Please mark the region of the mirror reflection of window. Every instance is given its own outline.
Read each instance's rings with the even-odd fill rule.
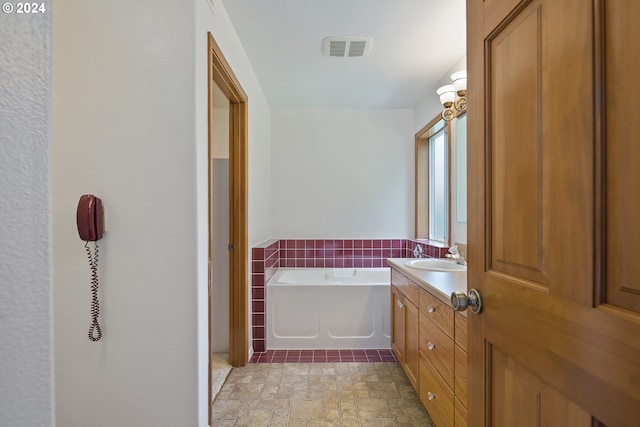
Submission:
[[[429,239],[447,242],[448,236],[448,157],[448,139],[446,126],[429,138]]]
[[[456,214],[457,222],[462,223],[467,223],[467,143],[467,131],[466,114],[457,119],[456,126],[455,142],[456,154]]]

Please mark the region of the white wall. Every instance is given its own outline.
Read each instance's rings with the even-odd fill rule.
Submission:
[[[92,2],[77,0],[59,0],[53,10],[53,154],[53,204],[55,367],[56,419],[59,426],[79,427],[146,426],[194,426],[198,424],[196,186],[196,166],[193,39],[194,3],[159,0]],[[93,193],[101,197],[107,210],[107,233],[100,243],[99,266],[102,340],[94,343],[87,340],[90,296],[88,263],[74,223],[77,200],[82,193]]]
[[[373,238],[406,237],[413,235],[414,201],[414,110],[280,110],[272,112],[272,175],[273,197],[272,208],[273,236],[277,238]]]
[[[0,154],[0,425],[16,427],[44,427],[54,425],[52,298],[53,284],[51,230],[50,133],[50,74],[51,14],[47,13],[28,16],[4,13],[0,15]],[[47,0],[44,5],[49,10],[51,6]]]
[[[164,1],[89,3],[72,0],[60,0],[53,15],[53,142],[56,399],[58,425],[70,426],[171,426],[206,425],[207,395],[207,57],[207,32],[211,30],[249,97],[249,243],[270,237],[270,119],[268,106],[222,4],[216,1],[213,15],[205,0],[183,3]],[[101,320],[104,336],[97,344],[87,340],[89,322],[89,269],[75,227],[75,209],[79,195],[91,192],[101,197],[107,209],[107,234],[100,242]]]

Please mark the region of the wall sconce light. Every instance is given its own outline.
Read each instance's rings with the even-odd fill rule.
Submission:
[[[452,74],[451,78],[454,84],[440,87],[437,92],[444,107],[442,114],[442,116],[445,121],[449,121],[466,110],[466,105],[467,101],[466,97],[467,85],[467,71],[463,70]]]

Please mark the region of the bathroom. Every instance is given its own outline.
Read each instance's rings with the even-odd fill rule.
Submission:
[[[378,268],[387,267],[384,258],[406,256],[407,239],[415,238],[415,183],[414,160],[416,155],[415,114],[412,109],[358,110],[303,109],[272,111],[272,202],[271,214],[273,234],[269,240],[252,245],[252,291],[268,282],[273,272],[273,265],[260,266],[267,259],[256,249],[269,250],[272,240],[280,240],[279,267],[327,268],[372,267]],[[457,183],[467,181],[458,177],[455,159],[451,164],[451,242],[466,242],[466,225],[457,208]],[[255,353],[267,349],[264,338],[265,315],[263,298],[254,298],[252,302],[251,342]],[[465,68],[464,56],[450,66],[440,80],[446,81],[452,72]],[[452,137],[451,158],[456,159],[459,143]],[[217,309],[217,319],[228,319],[224,304]],[[340,251],[340,254],[316,254],[326,248]],[[442,111],[436,109],[429,121]],[[299,254],[293,253],[297,240]],[[356,264],[362,258],[370,263]],[[435,90],[430,95],[438,102]],[[222,281],[222,290],[226,289],[226,282]],[[318,255],[324,262],[315,262]],[[393,250],[390,242],[396,240]],[[325,263],[324,257],[332,259]],[[427,124],[427,119],[418,129]]]
[[[248,227],[246,251],[272,239],[304,240],[392,240],[413,238],[413,154],[415,134],[441,109],[434,91],[448,79],[465,50],[456,51],[411,111],[363,110],[360,104],[345,112],[311,105],[289,111],[271,107],[223,0],[175,2],[83,2],[60,0],[48,13],[26,16],[3,14],[3,64],[11,107],[2,110],[16,126],[3,127],[13,144],[3,144],[2,168],[3,230],[2,260],[13,268],[3,270],[3,340],[8,356],[2,358],[3,383],[0,415],[31,425],[207,425],[207,361],[208,201],[207,160],[208,122],[207,31],[216,39],[249,98]],[[543,64],[553,66],[551,92],[560,97],[553,115],[542,117],[557,127],[571,123],[569,136],[563,127],[539,136],[536,127],[512,129],[527,149],[554,137],[544,150],[554,150],[540,164],[550,179],[537,179],[536,170],[527,170],[522,180],[504,180],[528,186],[506,188],[513,197],[509,206],[532,227],[506,222],[512,231],[499,237],[522,236],[518,241],[531,242],[544,235],[544,251],[522,254],[519,246],[494,247],[522,257],[489,278],[499,278],[540,255],[565,287],[549,289],[565,299],[535,299],[537,305],[588,320],[589,330],[575,328],[552,343],[571,343],[575,360],[551,360],[553,373],[571,365],[574,375],[562,390],[588,408],[607,425],[629,425],[615,413],[627,414],[618,402],[631,402],[628,407],[638,408],[637,387],[621,380],[637,374],[637,362],[619,363],[603,352],[625,343],[638,345],[633,293],[622,289],[603,307],[591,282],[605,274],[635,274],[638,237],[632,220],[637,217],[637,145],[612,147],[637,140],[633,99],[638,89],[632,74],[637,68],[638,10],[635,2],[592,2],[607,9],[606,15],[569,1],[467,1],[474,19],[482,16],[481,5],[493,6],[490,23],[539,16],[546,32],[543,42],[530,45],[554,49]],[[88,266],[74,222],[79,194],[101,195],[107,212],[107,231],[101,243],[100,282],[102,341],[87,341],[89,307]],[[601,140],[592,136],[596,131],[608,134],[607,179],[621,189],[625,210],[614,205],[607,217],[621,217],[622,228],[602,231],[602,211],[591,206],[607,198],[599,191],[583,191],[602,178],[601,162]],[[484,189],[476,178],[469,205],[480,216],[470,217],[471,272],[503,261],[504,256],[474,264],[486,251],[478,225],[486,226]],[[522,305],[513,297],[514,304],[487,304],[483,316],[510,327],[509,338],[522,360],[535,353],[528,350],[537,340],[522,345],[517,322],[498,321],[489,314],[520,320]],[[453,51],[450,38],[465,29],[463,18],[452,18],[436,23],[445,43],[415,46],[410,51],[439,57]],[[516,114],[543,90],[532,84],[523,96],[502,98],[495,106],[501,114]],[[466,68],[482,76],[482,25],[474,25]],[[605,53],[632,62],[603,74],[589,55]],[[554,196],[550,210],[521,208],[535,202],[536,183],[543,183]],[[625,81],[624,96],[607,80],[607,98],[596,92],[590,78]],[[541,284],[521,291],[527,295],[546,288],[545,273],[536,266],[526,269],[527,281],[538,274]],[[624,55],[583,42],[623,40]],[[586,377],[590,390],[605,390],[609,399],[570,390],[584,390],[584,375],[596,372],[599,378]],[[315,158],[324,160],[323,173],[312,181],[308,170],[316,165]],[[494,56],[511,74],[521,75],[507,56]],[[475,144],[469,144],[475,169],[484,157]],[[479,123],[469,114],[470,136],[480,139]],[[596,353],[574,337],[591,336],[583,343],[606,342]],[[594,22],[607,29],[607,38],[590,36]],[[596,139],[595,148],[584,154],[576,142]],[[294,119],[325,136],[323,140],[299,129]],[[276,183],[298,193],[291,199],[276,190]],[[576,167],[559,167],[557,159],[576,160]],[[343,153],[344,144],[357,141],[358,151]],[[295,142],[311,140],[307,154]],[[381,141],[376,132],[385,133],[394,143]],[[533,66],[525,69],[548,73],[549,68]],[[249,282],[252,266],[248,257],[245,273]],[[540,330],[526,323],[528,337]],[[538,230],[535,213],[546,215]],[[555,385],[566,376],[545,377]],[[536,25],[528,25],[525,36],[535,33]],[[470,104],[470,108],[483,109],[482,101]],[[291,78],[284,87],[299,89]],[[543,4],[539,15],[527,11]],[[399,30],[417,28],[419,24],[399,26]],[[284,132],[297,136],[297,141],[282,137]],[[559,333],[566,329],[558,322],[553,330]],[[610,111],[604,128],[602,111]],[[369,85],[364,93],[380,93]],[[602,251],[609,249],[606,268]],[[638,420],[637,410],[626,419]],[[345,123],[352,117],[359,127]],[[534,150],[522,158],[536,158]],[[577,7],[575,11],[554,8]]]
[[[330,268],[355,267],[388,268],[384,258],[406,253],[407,239],[428,238],[422,230],[416,235],[415,184],[416,133],[443,110],[435,90],[444,84],[451,83],[451,74],[467,67],[463,37],[456,37],[447,49],[438,49],[446,57],[438,64],[439,70],[425,85],[424,93],[412,98],[419,106],[415,108],[364,108],[371,100],[339,101],[350,108],[326,108],[327,100],[316,92],[306,101],[317,108],[272,108],[270,121],[271,135],[270,171],[271,187],[270,210],[264,214],[271,219],[271,233],[266,240],[251,242],[252,275],[251,279],[249,339],[250,351],[258,353],[269,348],[265,338],[266,315],[264,294],[253,299],[253,293],[266,291],[262,288],[274,272],[273,265],[261,265],[266,259],[260,257],[273,241],[315,241],[313,246],[299,247],[300,251],[322,252],[325,246],[344,252],[343,244],[351,246],[348,252],[331,258],[331,263],[320,263],[313,259],[295,263],[308,255],[292,254],[290,260],[283,260],[293,248],[279,247],[278,267]],[[450,190],[452,214],[450,224],[451,236],[441,237],[436,245],[445,247],[448,241],[466,243],[466,223],[457,213],[457,186],[467,181],[465,177],[458,178],[456,158],[452,157]],[[229,318],[224,294],[227,284],[221,279],[217,288],[223,297],[214,310],[220,332],[218,342],[225,344],[227,325],[223,320]],[[400,252],[391,252],[385,241],[398,240],[402,247]],[[330,64],[350,67],[360,63],[336,62],[337,58],[328,58]],[[457,155],[457,143],[451,138],[451,156]],[[369,264],[354,265],[359,258],[370,260]],[[225,257],[218,265],[224,266],[228,262]],[[364,61],[368,58],[354,58],[350,61]],[[217,253],[225,252],[222,245]],[[361,98],[364,93],[355,91]]]

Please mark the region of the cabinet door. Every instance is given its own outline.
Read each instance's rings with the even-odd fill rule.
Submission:
[[[404,307],[405,313],[405,337],[404,369],[407,376],[417,392],[419,392],[419,383],[418,379],[419,367],[419,311],[416,305],[405,299]]]
[[[391,341],[391,348],[397,359],[400,364],[403,365],[404,359],[404,307],[402,295],[395,286],[391,286],[391,312],[392,316]]]

